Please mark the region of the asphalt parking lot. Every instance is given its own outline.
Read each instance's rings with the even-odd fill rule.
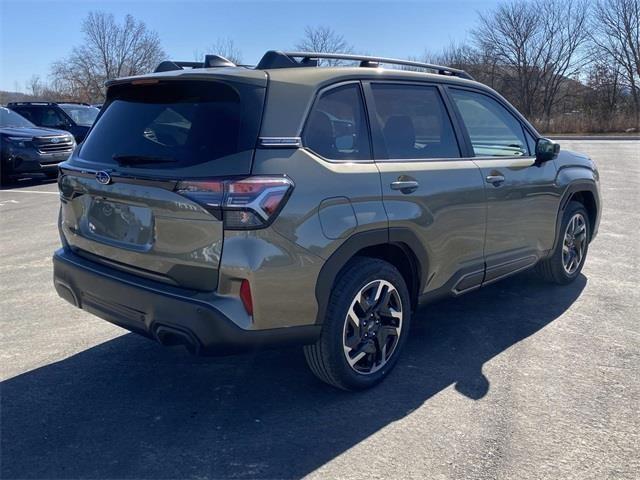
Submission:
[[[582,277],[568,287],[549,286],[526,273],[457,299],[446,300],[421,309],[406,350],[394,373],[377,389],[358,394],[338,392],[317,381],[307,369],[299,348],[222,358],[196,358],[179,349],[166,349],[71,307],[56,296],[51,283],[51,254],[58,244],[56,221],[58,202],[55,183],[23,182],[0,193],[0,282],[1,478],[8,478],[368,478],[478,478],[631,479],[640,476],[640,193],[640,141],[561,141],[563,148],[589,153],[599,164],[603,188],[604,210],[598,238],[592,245]]]

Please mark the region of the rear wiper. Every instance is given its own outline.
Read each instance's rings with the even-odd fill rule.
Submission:
[[[173,158],[169,157],[155,156],[139,155],[127,154],[114,154],[112,157],[118,164],[123,165],[137,165],[144,164],[163,163],[167,163],[176,162],[177,160]]]

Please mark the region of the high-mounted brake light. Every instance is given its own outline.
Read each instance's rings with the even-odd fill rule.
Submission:
[[[277,177],[258,176],[239,179],[221,179],[185,181],[179,182],[176,187],[176,192],[198,203],[219,219],[223,219],[225,228],[238,230],[262,228],[270,224],[282,208],[293,188],[293,182],[286,177]]]

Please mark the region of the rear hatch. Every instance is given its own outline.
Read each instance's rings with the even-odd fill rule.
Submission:
[[[223,238],[223,224],[218,210],[220,193],[211,178],[241,178],[250,174],[263,109],[266,78],[257,71],[236,81],[232,75],[220,75],[209,80],[203,73],[194,78],[175,77],[144,79],[115,84],[109,88],[104,108],[84,142],[61,168],[59,183],[61,195],[61,234],[66,245],[78,254],[90,259],[133,274],[180,287],[207,291],[216,289]],[[215,185],[194,201],[187,186],[193,184]]]

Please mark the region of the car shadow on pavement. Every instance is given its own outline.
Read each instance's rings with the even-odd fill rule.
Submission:
[[[196,358],[179,349],[166,349],[133,334],[123,335],[68,358],[6,380],[1,385],[2,478],[298,478],[318,468],[392,422],[403,417],[452,384],[462,394],[475,400],[483,397],[496,379],[487,379],[482,372],[482,364],[556,320],[576,300],[587,283],[584,275],[567,287],[550,286],[524,274],[457,299],[444,300],[419,310],[403,356],[393,373],[378,387],[367,392],[351,393],[337,391],[317,381],[306,368],[300,348],[220,358]]]

